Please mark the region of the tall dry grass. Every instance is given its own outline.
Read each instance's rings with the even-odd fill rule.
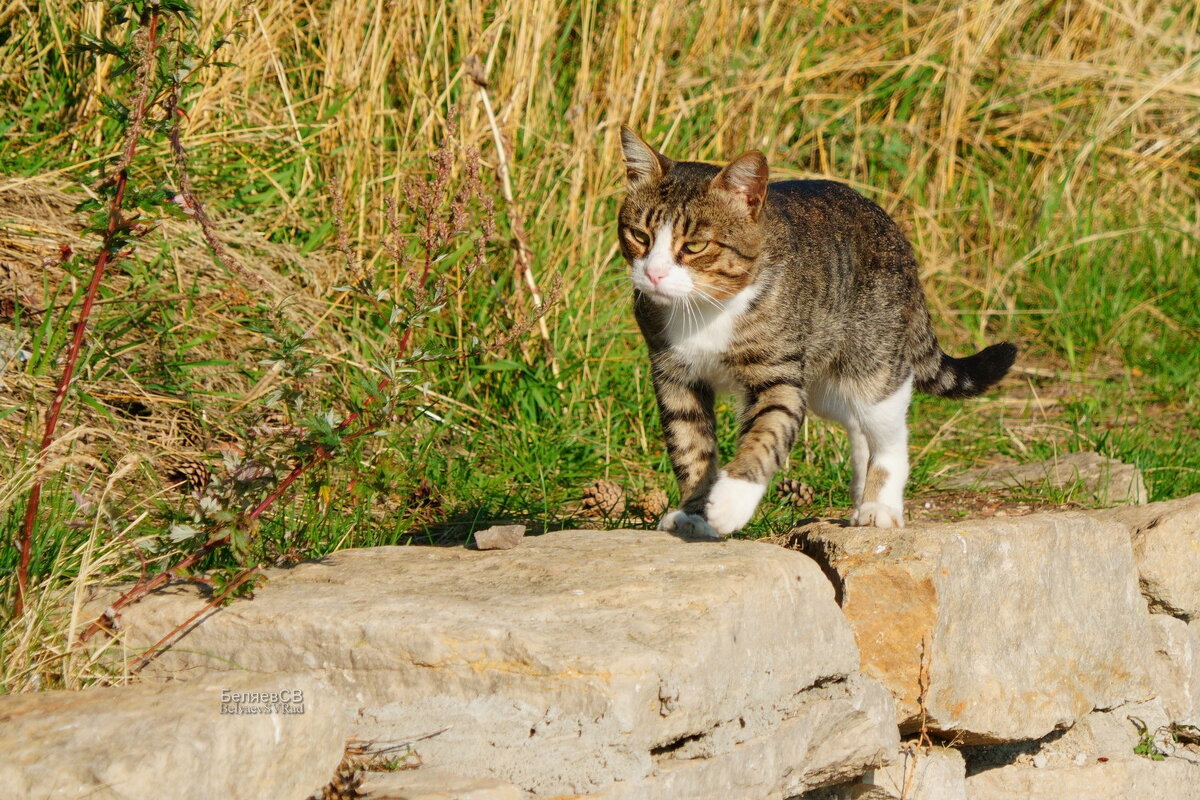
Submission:
[[[261,213],[267,224],[304,227],[330,173],[344,175],[364,240],[385,230],[381,195],[397,194],[405,166],[437,144],[451,114],[462,108],[461,134],[495,163],[494,140],[467,62],[479,58],[511,162],[516,202],[531,221],[539,280],[550,272],[589,292],[571,294],[572,304],[585,303],[614,258],[611,215],[619,183],[616,130],[627,121],[672,155],[721,160],[753,146],[767,152],[777,175],[829,175],[861,186],[908,225],[943,312],[963,302],[1005,312],[1031,260],[1047,257],[1013,235],[1043,216],[1051,198],[1062,215],[1093,213],[1095,203],[1121,210],[1097,235],[1119,237],[1142,221],[1194,228],[1200,130],[1200,6],[1151,0],[969,0],[965,2],[625,2],[522,0],[381,3],[364,0],[268,0],[247,6],[236,0],[206,0],[202,30],[209,38],[239,19],[238,34],[225,57],[236,66],[214,73],[190,113],[198,145],[223,148],[269,183],[273,164],[256,165],[255,152],[267,143],[293,150],[299,178],[279,188],[280,201]],[[71,28],[101,32],[97,3],[43,4],[41,24],[25,20],[40,41],[21,52],[64,51]],[[110,82],[106,61],[76,62],[82,119]],[[8,56],[3,67],[12,82],[37,64]],[[557,322],[575,329],[588,315],[567,314]],[[1045,248],[1075,246],[1070,236]]]

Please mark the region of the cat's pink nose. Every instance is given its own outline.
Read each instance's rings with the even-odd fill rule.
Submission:
[[[662,280],[668,275],[667,271],[660,271],[649,269],[645,272],[654,287],[657,287]]]

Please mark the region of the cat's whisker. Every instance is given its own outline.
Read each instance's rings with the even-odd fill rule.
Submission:
[[[682,321],[684,335],[690,335],[692,328],[692,321],[690,304],[685,296],[675,303],[682,311]]]
[[[695,296],[706,301],[708,303],[715,309],[719,311],[724,309],[724,303],[716,298],[710,295],[701,287],[697,286],[695,290]]]
[[[673,303],[669,305],[670,310],[667,322],[667,327],[669,328],[673,326],[676,316],[678,312],[678,304]]]
[[[687,303],[692,324],[693,333],[698,333],[703,327],[703,316],[701,311],[694,301],[694,297],[688,295]]]

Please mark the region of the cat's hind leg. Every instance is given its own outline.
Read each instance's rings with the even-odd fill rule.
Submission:
[[[860,497],[856,497],[851,525],[887,528],[904,526],[903,497],[908,474],[907,431],[907,411],[911,400],[912,380],[911,375],[895,392],[880,402],[864,406],[857,411],[857,422],[866,441],[868,456]],[[852,449],[856,446],[851,435]],[[858,472],[856,468],[856,490]]]
[[[870,452],[867,436],[860,422],[861,409],[850,399],[859,393],[854,389],[846,390],[837,382],[826,379],[815,383],[810,394],[810,407],[817,415],[839,424],[846,430],[849,442],[852,470],[851,496],[853,506],[857,509],[862,503],[868,469]]]

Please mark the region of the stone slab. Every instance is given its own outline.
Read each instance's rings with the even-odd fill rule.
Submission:
[[[968,797],[972,800],[1107,800],[1146,800],[1151,797],[1166,800],[1200,800],[1200,766],[1178,759],[1156,762],[1136,756],[1071,766],[1038,768],[1031,766],[1015,765],[984,771],[967,778]]]
[[[1096,513],[1097,518],[1114,520],[1129,527],[1142,590],[1154,611],[1189,620],[1200,619],[1200,493],[1191,496],[1140,507]]]
[[[894,713],[891,697],[881,686],[860,676],[808,692],[780,725],[749,725],[758,735],[747,736],[740,719],[736,727],[712,732],[711,739],[729,738],[729,744],[702,739],[688,742],[684,747],[655,755],[655,770],[643,779],[618,783],[588,798],[608,800],[780,800],[817,787],[844,781],[885,763],[898,744],[898,732],[888,713]]]
[[[895,696],[902,730],[915,730],[924,714],[930,728],[954,736],[964,744],[1038,739],[1095,708],[1107,708],[1150,696],[1153,642],[1148,612],[1140,593],[1128,533],[1122,525],[1100,521],[1079,513],[1057,513],[946,524],[921,524],[895,532],[817,522],[792,532],[791,543],[816,559],[837,584],[842,607],[855,630],[862,655],[864,673],[882,682]]]
[[[1155,681],[1155,694],[1161,698],[1168,718],[1175,723],[1200,727],[1200,620],[1195,620],[1190,623],[1167,615],[1152,614],[1151,619],[1155,635],[1156,664]]]
[[[178,800],[304,798],[329,783],[342,757],[350,722],[339,699],[325,683],[305,675],[282,674],[269,676],[228,675],[216,680],[184,684],[149,685],[35,693],[0,697],[0,784],[8,798],[128,800],[158,798]],[[246,697],[247,693],[278,693],[281,698]]]
[[[159,676],[188,679],[233,670],[264,673],[302,669],[329,679],[356,714],[355,735],[368,740],[414,740],[424,764],[464,775],[500,779],[542,796],[595,794],[714,764],[735,750],[759,752],[761,762],[780,772],[838,772],[840,764],[887,757],[897,736],[889,705],[868,700],[884,696],[857,679],[858,656],[852,631],[838,608],[828,581],[811,559],[769,544],[742,541],[686,543],[666,533],[641,531],[569,531],[525,538],[518,549],[482,552],[464,548],[389,547],[339,552],[319,562],[268,572],[269,580],[252,601],[237,603],[207,616],[172,650],[148,668]],[[806,763],[769,742],[792,720],[809,714],[811,691],[840,688],[852,697],[830,702],[829,718],[862,733],[854,742],[833,741],[830,749],[807,747]],[[198,608],[203,599],[186,586],[148,598],[122,615],[125,646],[134,653]],[[784,781],[782,773],[755,780]]]
[[[531,796],[510,783],[488,778],[467,778],[444,770],[434,769],[417,769],[388,773],[366,773],[358,791],[362,800],[526,800]]]

